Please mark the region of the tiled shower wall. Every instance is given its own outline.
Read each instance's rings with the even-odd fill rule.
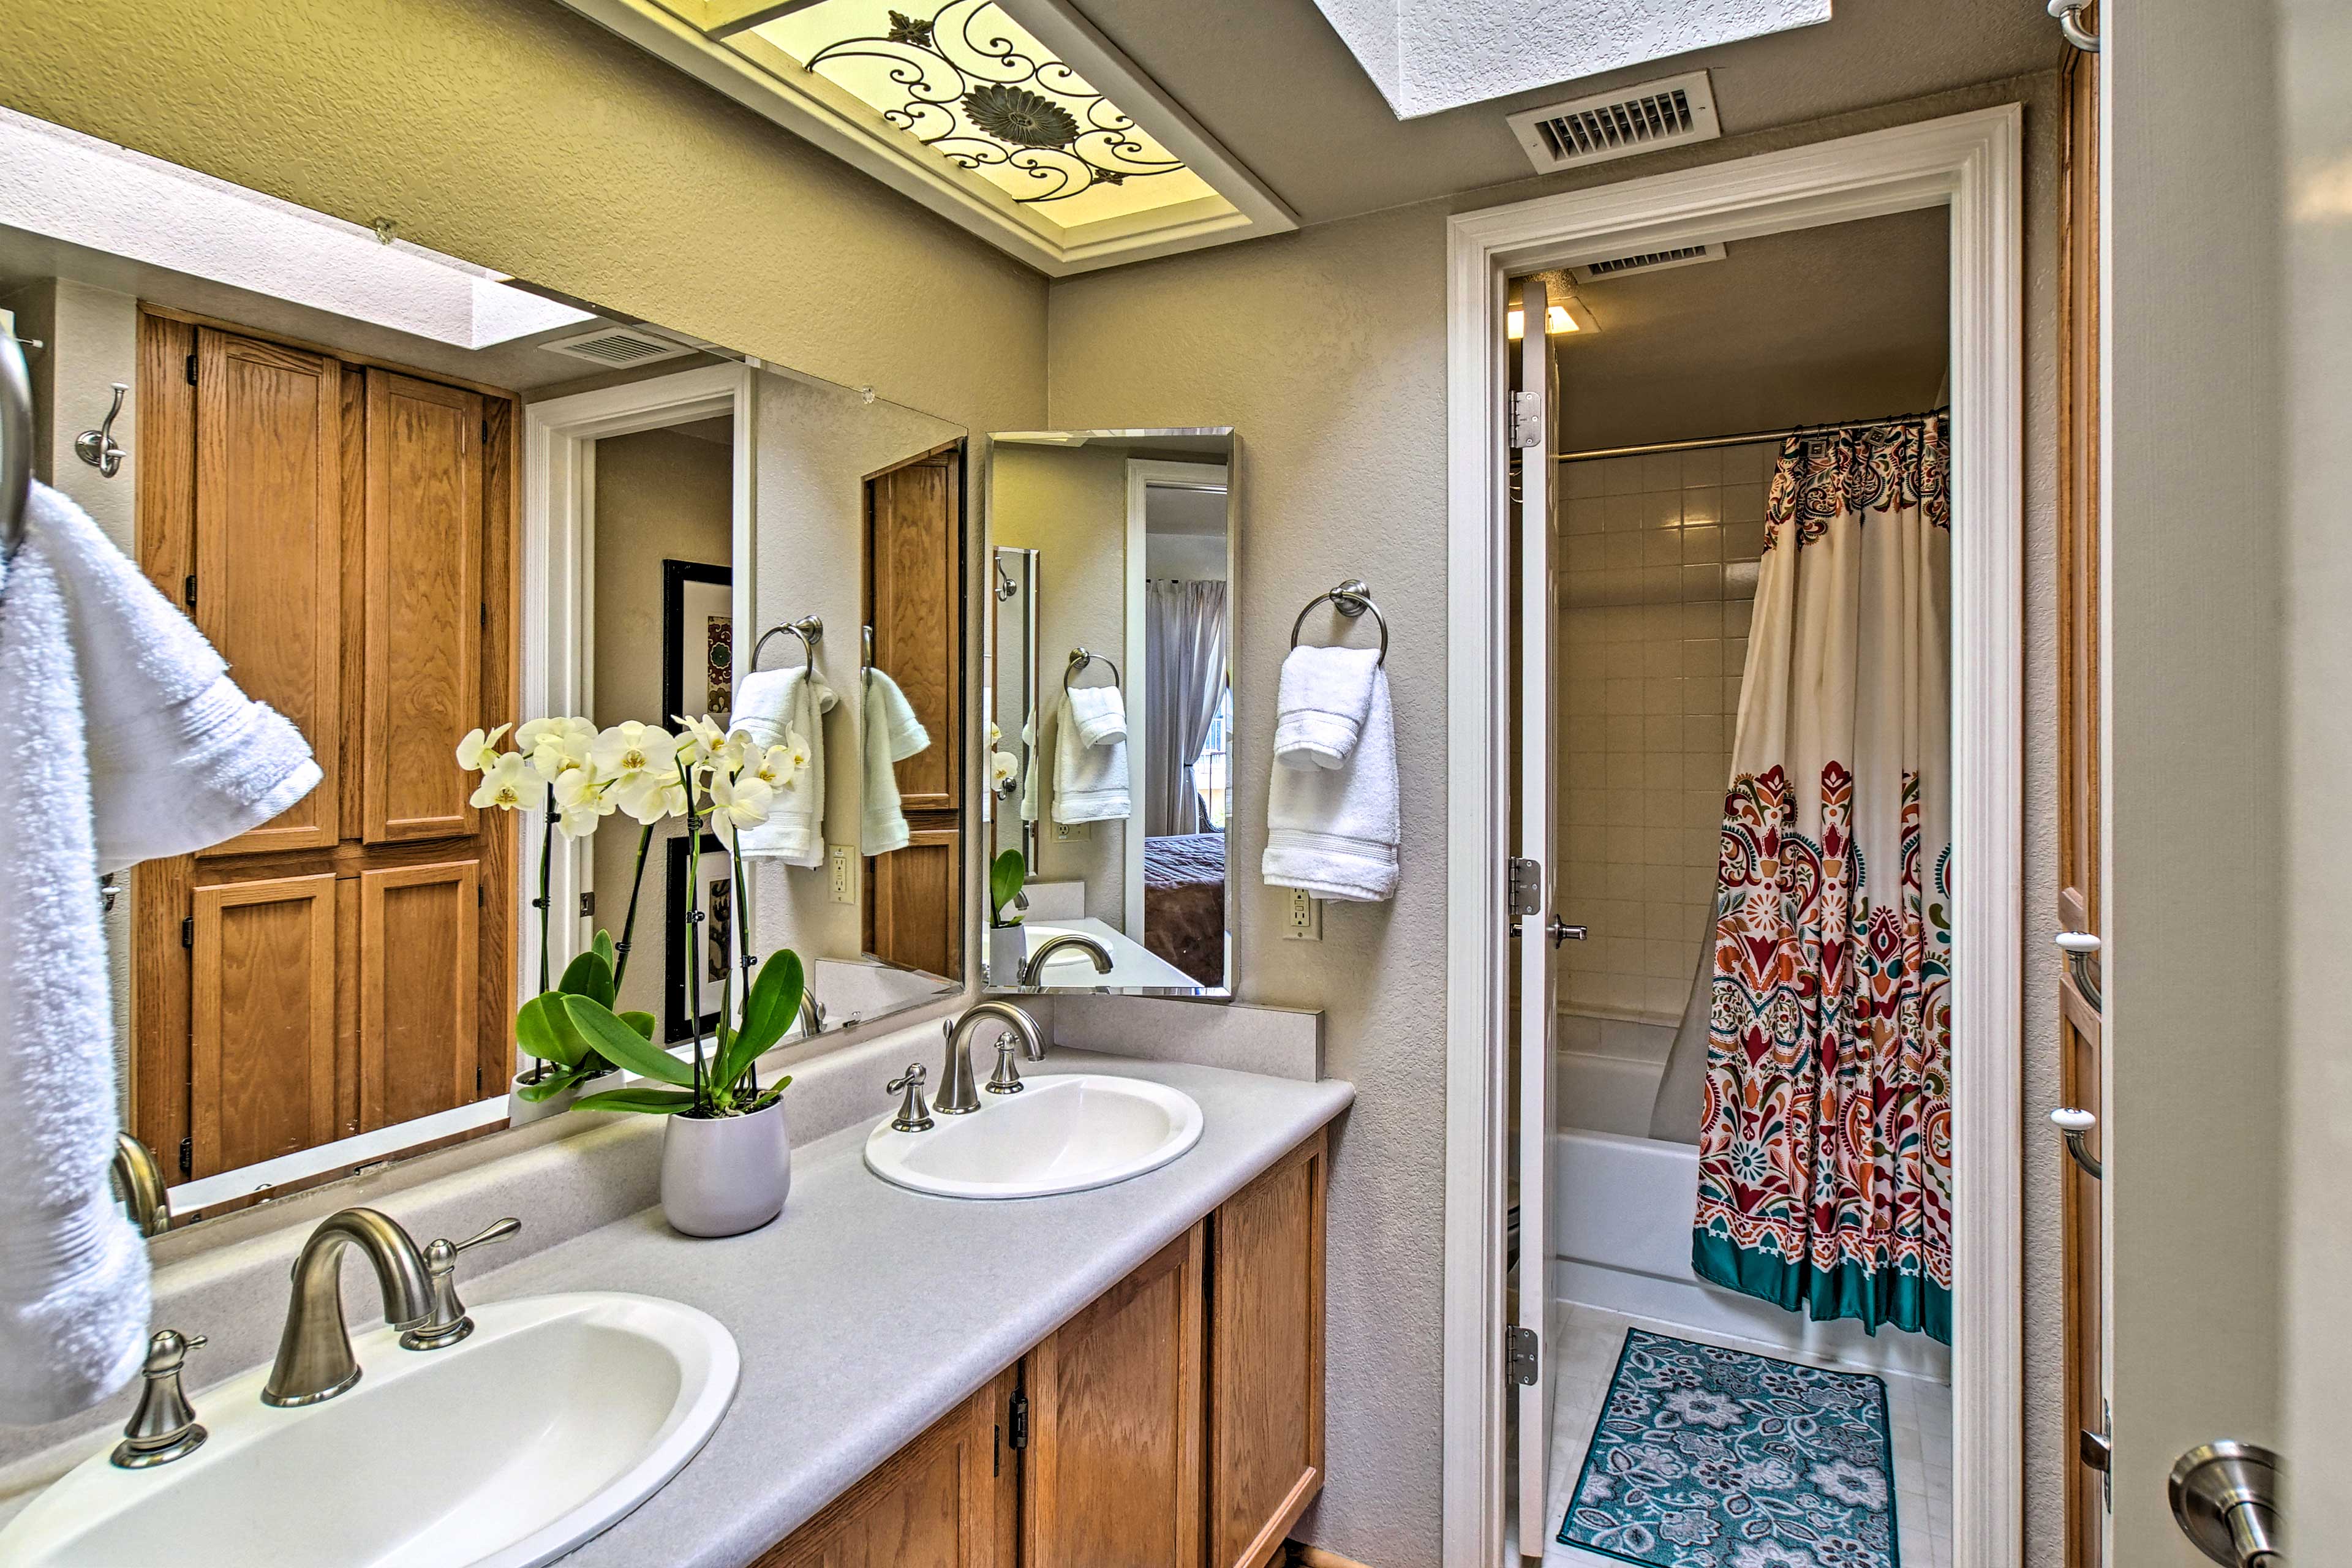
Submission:
[[[1570,1048],[1661,1059],[1687,1001],[1712,907],[1720,818],[1747,647],[1766,490],[1779,446],[1764,443],[1724,449],[1613,458],[1564,465],[1559,661],[1564,891],[1559,916],[1590,928],[1590,940],[1560,948],[1561,1043]]]

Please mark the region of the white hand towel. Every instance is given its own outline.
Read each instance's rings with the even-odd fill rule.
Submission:
[[[1122,692],[1115,686],[1074,688],[1068,690],[1070,711],[1076,721],[1079,740],[1090,748],[1126,739],[1128,731]]]
[[[161,594],[79,507],[56,490],[36,483],[28,510],[28,532],[40,532],[62,595],[83,696],[81,709],[99,869],[103,872],[207,848],[267,822],[316,789],[321,775],[305,740],[281,715],[246,696],[228,678],[226,664],[183,613]]]
[[[58,529],[40,514],[13,562],[0,608],[0,862],[8,868],[8,895],[0,900],[0,1424],[32,1425],[60,1419],[95,1405],[134,1375],[143,1359],[151,1290],[145,1244],[110,1199],[108,1173],[118,1123],[110,1018],[82,705],[83,686],[56,556]]]
[[[896,681],[877,668],[866,673],[864,709],[862,850],[866,855],[880,855],[907,847],[910,832],[902,811],[894,764],[928,748],[930,740]]]
[[[1377,902],[1393,897],[1399,876],[1399,792],[1391,703],[1384,671],[1376,670],[1360,739],[1338,768],[1273,766],[1268,805],[1268,837],[1261,865],[1264,880],[1269,885],[1304,889],[1320,899]]]
[[[1128,819],[1132,814],[1125,740],[1118,740],[1097,747],[1084,744],[1072,713],[1074,692],[1066,692],[1060,706],[1055,742],[1055,796],[1052,808],[1054,821],[1071,824]]]
[[[808,763],[790,786],[778,792],[766,822],[740,831],[740,852],[747,858],[773,858],[798,868],[819,868],[824,861],[824,817],[826,752],[823,717],[837,704],[836,694],[814,669],[804,666],[746,674],[734,693],[730,731],[742,733],[760,751],[785,743],[788,734],[797,731],[808,749]]]
[[[1019,805],[1020,819],[1033,824],[1039,820],[1041,779],[1044,770],[1039,764],[1039,752],[1037,743],[1037,711],[1033,708],[1024,720],[1022,730],[1024,772]]]
[[[1336,769],[1342,764],[1357,745],[1371,703],[1375,672],[1379,669],[1379,650],[1345,647],[1295,647],[1284,660],[1279,681],[1275,752],[1276,762],[1290,768]]]

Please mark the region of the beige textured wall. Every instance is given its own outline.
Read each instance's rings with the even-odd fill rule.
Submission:
[[[1242,441],[1236,717],[1244,749],[1233,850],[1244,868],[1236,908],[1241,999],[1326,1009],[1328,1070],[1355,1081],[1360,1098],[1335,1142],[1328,1272],[1328,1483],[1301,1537],[1375,1568],[1415,1568],[1439,1559],[1444,1062],[1439,1020],[1446,937],[1444,817],[1445,579],[1444,223],[1450,213],[2015,101],[2026,104],[2027,584],[2028,1106],[2038,1111],[2056,1094],[2054,928],[2054,570],[2056,79],[2050,72],[1795,127],[1315,227],[1289,236],[1055,283],[1050,310],[1049,417],[1056,426],[1234,424]],[[1365,576],[1392,619],[1391,676],[1401,742],[1403,884],[1392,904],[1328,907],[1320,947],[1279,939],[1273,898],[1258,880],[1276,674],[1290,619],[1307,598],[1349,574]],[[2042,1144],[2030,1145],[2027,1227],[2029,1325],[2029,1563],[2053,1565],[2063,1551],[2063,1481],[2074,1461],[2059,1392],[2058,1165]]]
[[[323,0],[265,6],[244,0],[89,0],[89,4],[0,6],[0,101],[27,112],[357,223],[392,218],[403,237],[604,305],[989,429],[1034,426],[1041,411],[1045,283],[1034,272],[548,0]]]
[[[600,440],[595,447],[593,719],[601,726],[632,719],[669,726],[671,716],[662,711],[664,561],[677,559],[727,566],[731,561],[731,448],[664,428]],[[661,824],[648,852],[639,910],[640,924],[622,996],[622,1005],[662,1016],[667,949],[660,939],[668,838],[685,832],[682,820]],[[637,825],[618,813],[606,819],[592,841],[599,924],[617,934],[624,920],[638,836]]]

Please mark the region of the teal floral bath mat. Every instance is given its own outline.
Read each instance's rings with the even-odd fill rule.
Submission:
[[[1652,1568],[1899,1568],[1885,1388],[1875,1375],[1827,1371],[1631,1329],[1558,1540],[1566,1544]]]

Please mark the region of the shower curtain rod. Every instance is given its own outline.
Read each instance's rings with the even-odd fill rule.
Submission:
[[[1809,433],[1859,429],[1901,424],[1949,411],[1948,405],[1921,413],[1879,419],[1803,426],[1711,437],[1599,449],[1557,455],[1556,462],[1580,462],[1612,458],[1716,448],[1780,439]]]

